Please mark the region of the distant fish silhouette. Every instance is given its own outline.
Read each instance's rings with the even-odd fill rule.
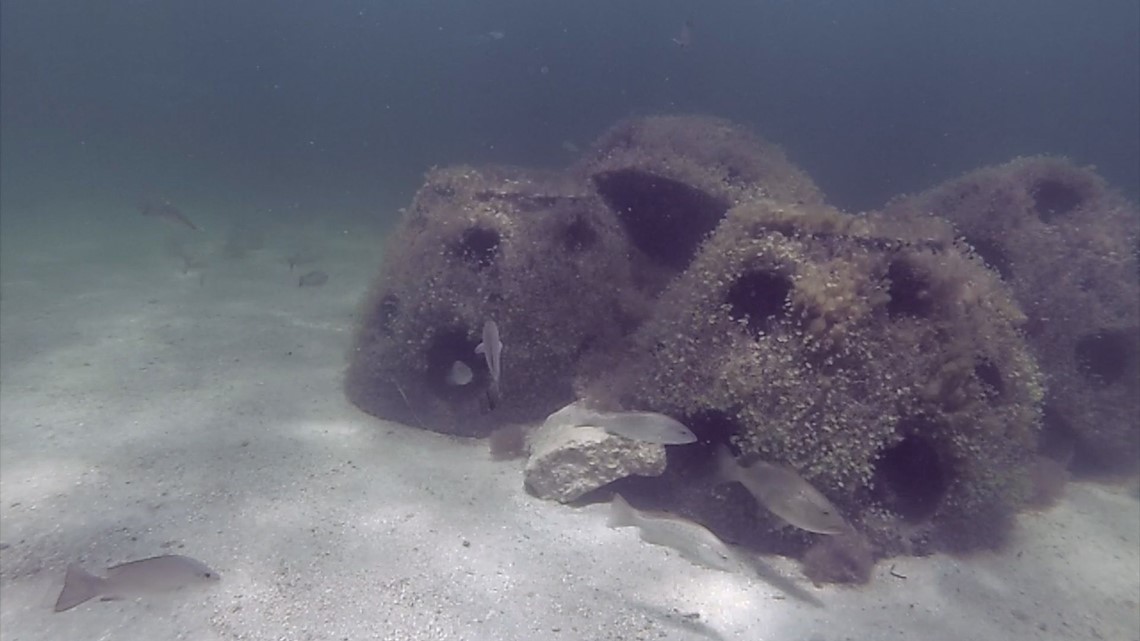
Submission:
[[[140,207],[141,215],[146,216],[164,219],[178,225],[184,226],[195,231],[201,231],[201,229],[192,222],[176,207],[169,200],[165,200],[158,203],[148,202],[143,203]]]
[[[487,32],[468,37],[463,41],[470,46],[481,46],[486,45],[503,40],[506,36],[505,30],[493,30]]]
[[[683,49],[690,47],[693,41],[693,23],[691,18],[685,21],[678,36],[671,40],[679,47]]]
[[[329,281],[329,274],[319,270],[313,270],[299,277],[298,282],[298,287],[318,287],[323,285]]]

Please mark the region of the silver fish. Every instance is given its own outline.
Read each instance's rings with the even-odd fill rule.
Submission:
[[[488,393],[488,399],[492,409],[496,406],[501,394],[500,384],[501,376],[501,355],[503,348],[497,325],[494,320],[486,320],[482,332],[482,341],[475,349],[475,353],[484,355],[491,378],[491,383]]]
[[[472,381],[474,376],[473,372],[467,364],[461,360],[457,360],[453,364],[447,376],[447,383],[456,386],[462,386],[466,385]]]
[[[115,565],[107,569],[105,578],[91,574],[74,563],[68,566],[63,588],[54,607],[55,613],[68,610],[96,597],[106,600],[111,600],[151,595],[156,592],[166,592],[217,581],[221,577],[216,572],[201,562],[182,555],[164,555]]]
[[[730,572],[747,571],[747,567],[732,549],[708,529],[697,523],[669,514],[644,512],[632,507],[620,494],[614,494],[608,524],[610,528],[638,527],[640,538],[648,543],[667,547],[676,551],[684,558],[700,566]]]
[[[546,419],[547,423],[567,425],[588,425],[598,427],[611,434],[638,441],[667,445],[677,445],[697,442],[697,437],[685,425],[664,414],[640,411],[622,411],[614,412],[593,410],[586,407],[579,402],[575,402],[552,414]]]
[[[721,445],[717,453],[718,472],[725,482],[739,482],[752,494],[761,505],[792,526],[808,531],[823,534],[836,534],[846,531],[850,528],[835,506],[815,488],[794,471],[786,467],[761,461],[743,467],[725,446]]]
[[[690,47],[693,42],[693,23],[691,17],[684,22],[684,23],[677,37],[672,38],[674,44],[683,49]]]

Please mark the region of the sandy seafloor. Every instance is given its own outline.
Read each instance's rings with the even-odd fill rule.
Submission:
[[[356,307],[379,265],[378,230],[335,219],[288,231],[270,228],[264,248],[239,259],[213,258],[201,273],[185,274],[164,249],[164,222],[64,206],[31,221],[4,213],[0,230],[0,631],[3,641],[221,639],[279,640],[657,640],[840,641],[845,640],[1140,639],[1140,511],[1137,500],[1120,487],[1077,483],[1050,512],[1023,515],[1010,550],[964,557],[905,558],[879,564],[870,587],[811,587],[792,562],[772,561],[823,604],[807,604],[755,579],[698,568],[664,549],[643,544],[632,529],[608,529],[605,504],[574,508],[537,500],[523,491],[521,462],[492,462],[482,442],[455,439],[372,418],[345,401],[340,385]],[[174,551],[204,560],[223,575],[214,587],[155,600],[94,602],[60,614],[51,612],[67,563],[80,560],[88,569]],[[281,258],[296,241],[308,244],[331,279],[323,287],[301,288]],[[207,220],[200,240],[220,245],[225,225]]]

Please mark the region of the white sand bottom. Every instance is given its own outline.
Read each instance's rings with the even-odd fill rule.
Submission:
[[[1061,505],[1045,513],[1023,515],[1010,550],[964,558],[901,559],[880,563],[870,586],[814,588],[791,562],[772,561],[823,604],[815,607],[756,580],[695,567],[673,553],[641,543],[635,531],[606,528],[606,505],[572,508],[534,499],[522,490],[521,462],[491,462],[483,445],[376,420],[347,403],[339,387],[356,307],[378,266],[377,237],[368,229],[330,225],[311,231],[310,243],[323,258],[313,265],[332,276],[325,286],[299,289],[271,235],[266,248],[239,260],[212,259],[201,279],[164,254],[161,223],[126,221],[124,236],[108,237],[94,224],[21,225],[5,217],[0,258],[0,630],[4,641],[223,639],[276,640],[731,640],[766,641],[1062,639],[1140,640],[1140,509],[1135,498],[1118,488],[1074,483]],[[224,576],[216,586],[160,599],[89,603],[62,614],[51,611],[68,562],[80,561],[89,569],[175,551],[207,562]]]

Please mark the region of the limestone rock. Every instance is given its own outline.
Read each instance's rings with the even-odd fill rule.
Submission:
[[[597,427],[548,424],[538,428],[530,437],[531,455],[525,467],[525,481],[528,491],[540,498],[556,500],[563,503],[572,501],[615,480],[633,475],[658,476],[664,472],[666,465],[665,449],[663,445],[638,442],[613,436]]]

